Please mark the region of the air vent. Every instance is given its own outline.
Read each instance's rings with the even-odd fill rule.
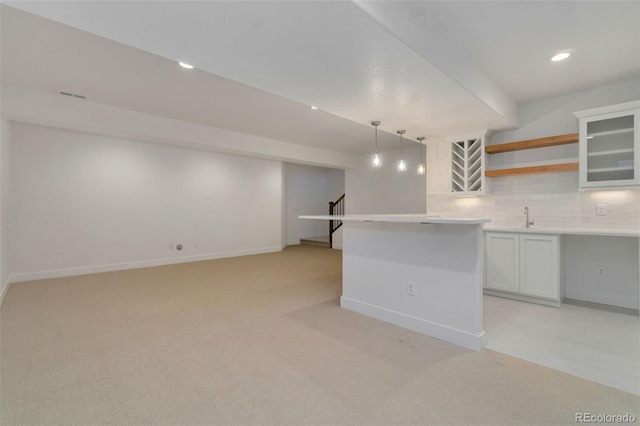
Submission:
[[[82,95],[76,94],[71,93],[67,92],[60,91],[59,93],[62,95],[78,98],[82,99],[86,99],[86,97]]]

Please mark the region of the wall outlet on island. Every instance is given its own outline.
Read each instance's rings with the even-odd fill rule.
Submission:
[[[600,277],[605,277],[605,268],[603,267],[598,267],[597,270],[597,276]]]
[[[407,286],[407,294],[411,296],[415,296],[415,282],[411,281],[408,281]]]

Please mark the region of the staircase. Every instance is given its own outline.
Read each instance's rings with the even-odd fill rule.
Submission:
[[[302,244],[321,247],[331,248],[330,236],[326,235],[328,236],[311,237],[307,238],[301,238],[300,240],[301,244]]]
[[[330,248],[333,248],[333,233],[342,226],[342,220],[329,220],[329,235],[323,236],[300,239],[301,244]],[[345,209],[345,193],[334,202],[329,202],[329,216],[344,215]]]

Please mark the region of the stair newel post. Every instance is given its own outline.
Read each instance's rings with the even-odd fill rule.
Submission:
[[[334,226],[333,220],[329,220],[329,240],[330,248],[332,248],[332,243],[333,231],[333,224]],[[329,202],[329,215],[332,216],[334,215],[334,209],[335,203],[333,202]]]

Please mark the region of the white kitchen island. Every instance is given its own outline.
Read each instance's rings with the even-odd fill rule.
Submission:
[[[344,216],[300,216],[300,219],[331,220],[343,220],[343,291],[340,303],[344,308],[461,346],[478,351],[484,347],[484,334],[482,318],[482,297],[484,253],[483,224],[491,221],[487,218],[454,218],[417,215],[348,215]]]

